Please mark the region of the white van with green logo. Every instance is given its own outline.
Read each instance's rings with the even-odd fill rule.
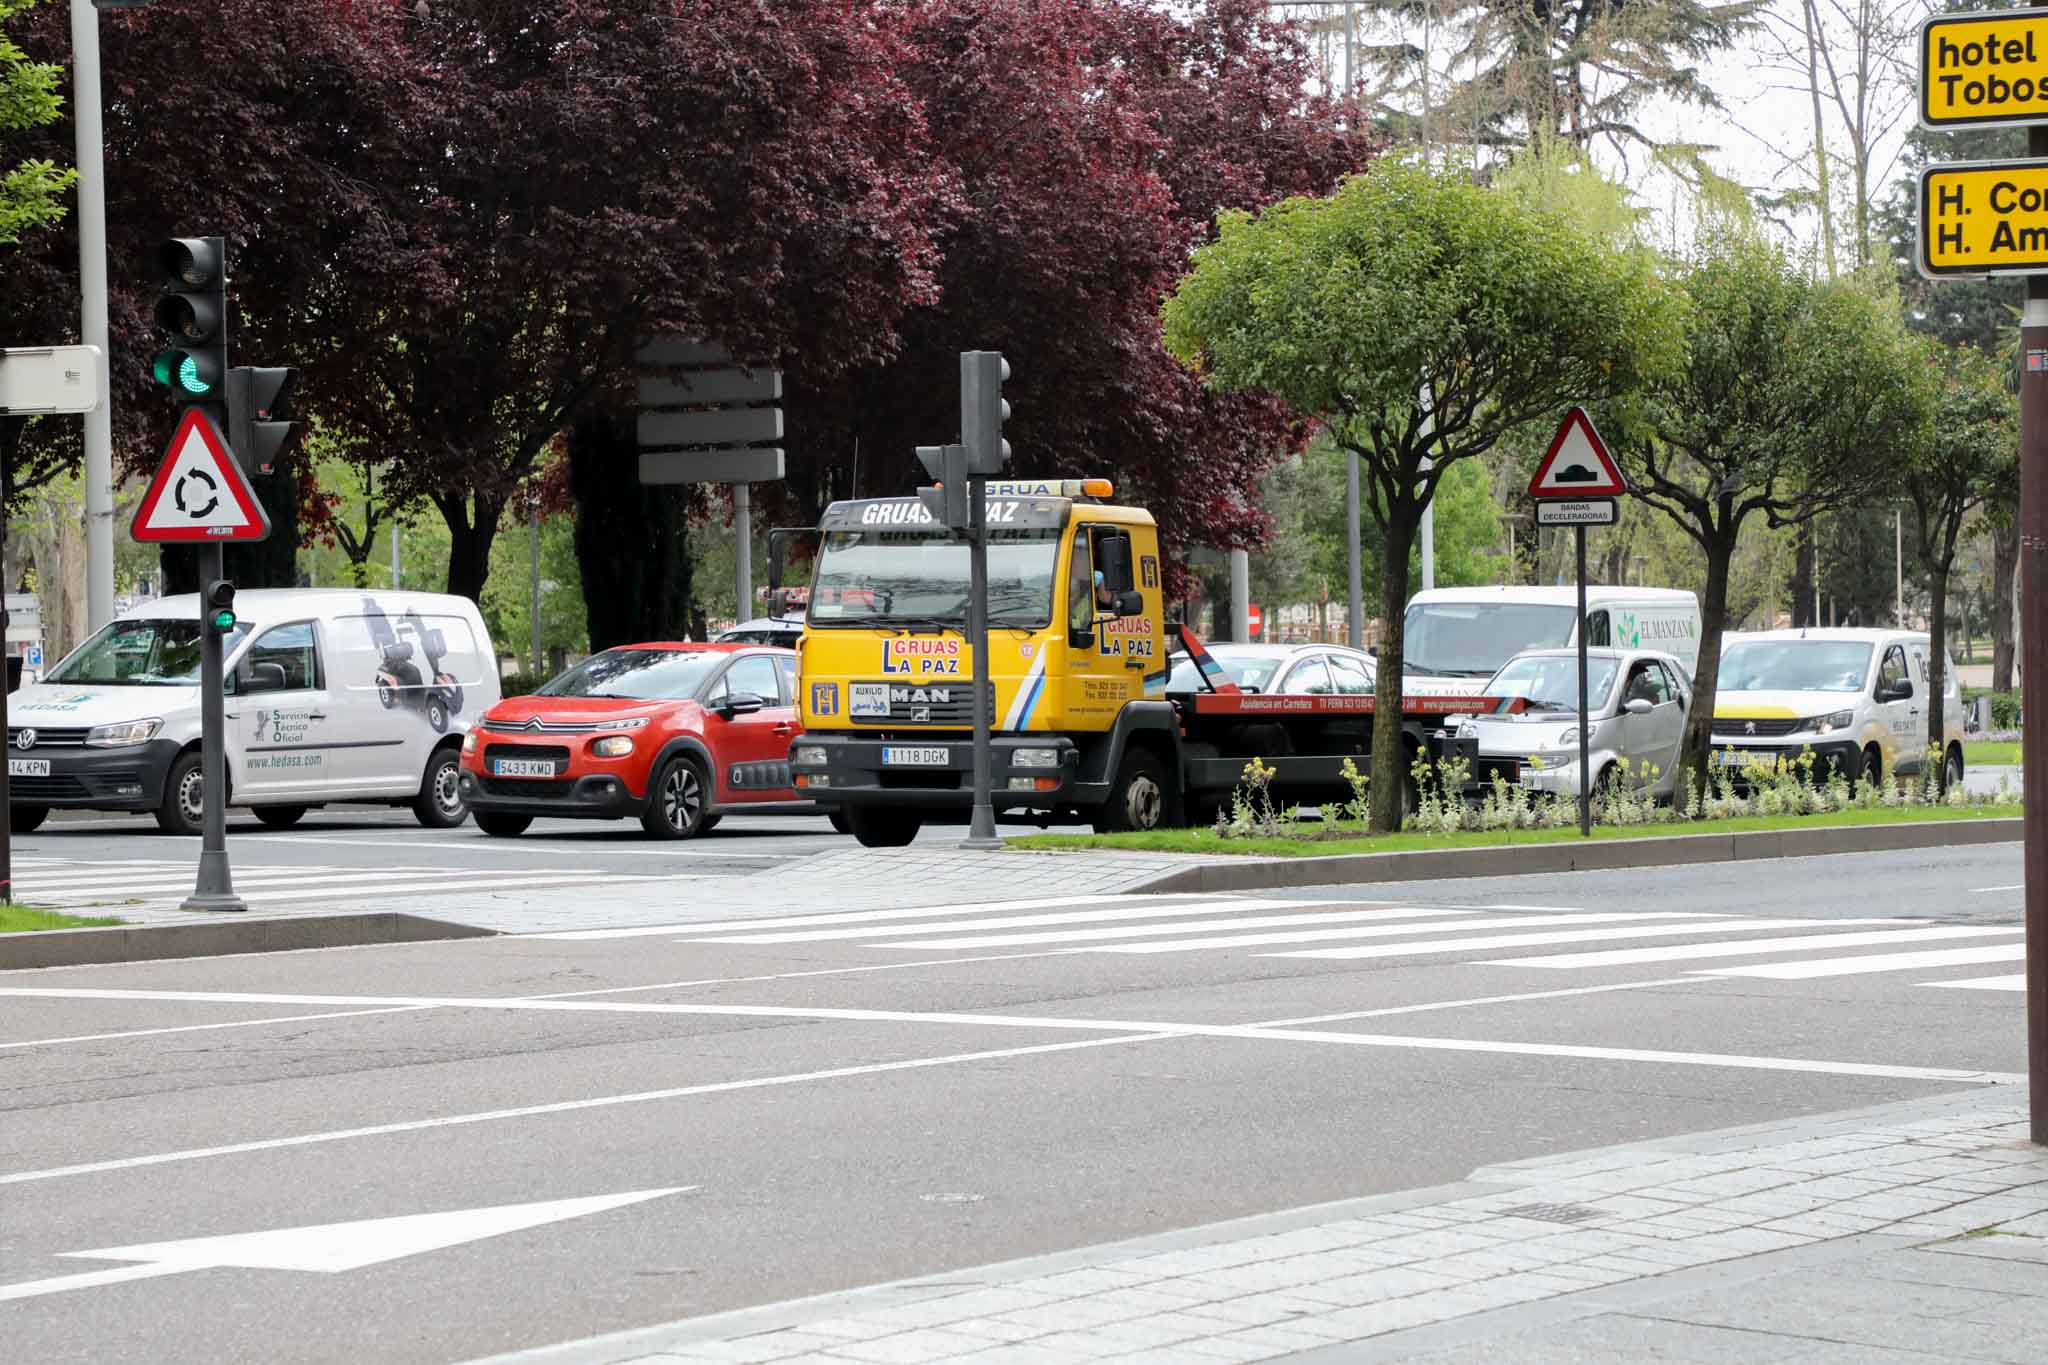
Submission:
[[[1477,694],[1501,666],[1520,653],[1575,645],[1578,641],[1577,590],[1572,587],[1490,586],[1428,589],[1411,598],[1403,623],[1404,693],[1411,696]],[[1677,659],[1689,679],[1697,666],[1701,619],[1697,598],[1691,591],[1637,587],[1588,586],[1585,641],[1589,647],[1656,650]]]

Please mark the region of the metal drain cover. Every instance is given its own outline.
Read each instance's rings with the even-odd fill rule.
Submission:
[[[1565,1224],[1572,1224],[1603,1216],[1603,1211],[1592,1206],[1558,1203],[1533,1203],[1503,1210],[1503,1215],[1538,1221]]]

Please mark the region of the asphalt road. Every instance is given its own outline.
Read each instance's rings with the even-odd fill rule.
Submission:
[[[1228,898],[1155,898],[849,912],[777,902],[767,875],[756,920],[0,975],[0,1288],[9,1358],[40,1361],[445,1361],[1266,1211],[1458,1179],[1482,1163],[1957,1090],[2023,1072],[2020,993],[1990,985],[2016,971],[2018,846]],[[198,1239],[603,1196],[607,1204],[229,1242]]]

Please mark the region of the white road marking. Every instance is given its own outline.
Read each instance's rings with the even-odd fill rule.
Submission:
[[[2017,884],[1974,888],[1970,889],[1972,894],[1978,894],[2024,890],[2024,884]]]
[[[1923,982],[1919,985],[1938,988],[1988,990],[2011,992],[2025,992],[2027,984],[2025,973],[2006,976],[1994,976],[1952,981]]]
[[[161,893],[193,887],[197,869],[189,867],[179,871],[134,878],[118,876],[76,877],[57,882],[35,876],[15,879],[16,894],[34,900],[57,897],[89,903],[139,899],[162,899]],[[237,891],[250,887],[289,886],[309,887],[325,882],[364,892],[392,885],[392,879],[404,880],[406,875],[370,869],[282,869],[252,868],[245,865],[232,872]],[[531,872],[461,872],[460,879],[465,887],[531,884],[536,874]],[[599,878],[611,875],[595,869],[539,874]],[[447,870],[420,869],[416,877],[433,876],[445,884],[451,879]]]
[[[2020,928],[1958,927],[1931,927],[1844,933],[1823,932],[1722,943],[1663,946],[1493,960],[1483,965],[1573,969],[1813,950],[1831,951],[1836,948],[2019,934]],[[1829,924],[1863,924],[1890,922],[1867,919],[1846,919],[1813,923],[1817,931]]]
[[[1262,1022],[1258,1027],[1275,1029],[1359,1019],[1587,995],[1675,986],[1698,986],[1702,984],[1692,975],[1668,978],[1433,1002]]]
[[[450,838],[444,834],[421,830],[416,837],[403,841],[408,843],[433,844],[440,848],[452,848],[466,852],[488,850],[492,856],[502,853],[528,854],[561,858],[566,847],[560,843],[553,846],[538,842],[527,844],[484,836]],[[709,846],[682,850],[664,850],[622,845],[615,851],[637,857],[643,855],[670,857],[727,858],[778,860],[790,855],[783,853],[755,853],[726,852]],[[330,837],[315,835],[277,835],[255,834],[239,836],[235,842],[252,844],[291,843],[335,846],[339,845],[389,848],[392,841]],[[567,848],[580,856],[587,856],[597,847],[609,848],[612,841],[598,842],[587,839],[571,842]]]
[[[399,892],[415,895],[447,895],[473,892],[494,893],[594,885],[617,886],[632,883],[694,881],[690,876],[651,874],[611,874],[556,876],[547,874],[518,874],[518,880],[487,880],[482,882],[444,873],[432,881],[392,882],[357,879],[354,884],[288,892],[265,891],[253,898],[258,911],[271,903],[316,900],[359,900]],[[116,908],[128,903],[116,892],[101,900],[68,904],[105,904]],[[147,896],[135,898],[146,905],[177,904],[178,897]]]
[[[1165,943],[1137,945],[1103,944],[1102,951],[1183,951],[1197,948],[1433,934],[1464,930],[1527,925],[1539,926],[1588,923],[1580,916],[1520,915],[1411,922],[1415,918],[1470,914],[1474,912],[1420,909],[1393,911],[1347,912],[1249,918],[1241,921],[1182,922],[1131,929],[1094,929],[951,939],[893,941],[875,946],[888,949],[935,949],[1074,942],[1180,934],[1210,930],[1298,924],[1319,925],[1325,928],[1267,934],[1180,938]]]
[[[1484,950],[1568,943],[1701,933],[1725,933],[1797,927],[1813,923],[1806,919],[1754,919],[1738,922],[1638,925],[1520,935],[1501,935],[1405,944],[1307,950],[1273,954],[1267,956],[1349,960],[1419,955],[1438,952]],[[1104,951],[1131,951],[1121,948]]]
[[[29,1298],[131,1279],[196,1270],[228,1267],[320,1273],[339,1273],[634,1204],[696,1188],[688,1185],[604,1195],[373,1219],[63,1253],[68,1257],[145,1263],[122,1272],[100,1271],[0,1286],[0,1301]]]
[[[1844,958],[1704,970],[1695,975],[1732,976],[1793,980],[2021,960],[2026,956],[2024,942],[1983,947],[1880,955],[1861,955]]]
[[[938,918],[981,911],[1006,911],[1108,903],[1113,902],[1155,904],[1155,898],[1114,894],[1095,894],[1060,897],[862,911],[850,911],[748,920],[686,922],[661,925],[539,933],[520,936],[527,939],[585,941],[665,935],[723,933],[924,918]],[[1214,898],[1197,895],[1162,897],[1168,900],[1197,902]]]
[[[1465,915],[1472,912],[1414,908],[1387,908],[1339,911],[1299,912],[1300,901],[1248,900],[1234,903],[1067,912],[948,921],[932,924],[869,926],[735,937],[723,936],[692,940],[697,942],[762,944],[886,937],[912,931],[925,934],[954,934],[985,929],[1082,925],[1178,918],[1166,924],[1149,923],[1133,928],[1070,928],[1030,934],[993,935],[877,945],[887,947],[981,947],[1093,938],[1184,933],[1191,929],[1230,928]],[[1189,920],[1190,915],[1235,916],[1235,912],[1285,907],[1298,911],[1294,914]]]
[[[432,1006],[406,1005],[386,1008],[332,1011],[310,1014],[266,1017],[205,1024],[160,1027],[16,1041],[0,1043],[0,1050],[157,1036],[199,1031],[209,1031],[271,1025],[424,1011]]]

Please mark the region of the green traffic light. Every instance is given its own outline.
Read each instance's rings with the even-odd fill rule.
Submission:
[[[211,622],[212,626],[216,631],[224,633],[231,631],[234,627],[237,619],[232,610],[223,609],[214,613]]]
[[[187,396],[201,397],[210,396],[217,392],[218,386],[207,382],[201,373],[197,357],[189,353],[175,350],[160,352],[154,359],[152,372],[155,382]]]

